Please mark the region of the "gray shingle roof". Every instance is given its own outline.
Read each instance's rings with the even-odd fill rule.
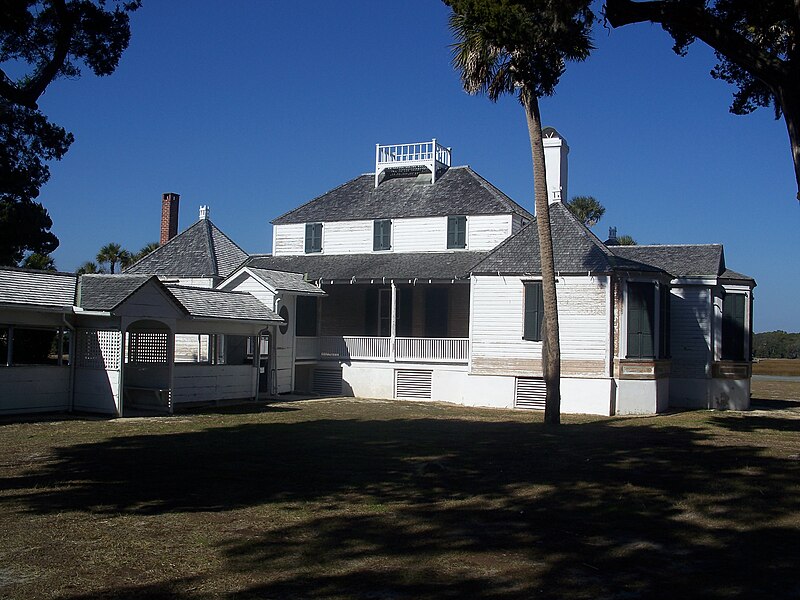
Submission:
[[[273,225],[309,222],[456,215],[505,214],[519,214],[531,220],[531,214],[468,167],[451,167],[438,177],[435,184],[419,183],[415,177],[403,177],[386,179],[375,189],[373,174],[364,174],[273,220]]]
[[[307,295],[326,295],[326,293],[319,287],[305,280],[302,273],[294,273],[249,267],[253,273],[277,291],[282,291],[295,292]]]
[[[613,246],[610,250],[617,256],[643,263],[662,269],[674,277],[697,277],[706,276],[716,277],[725,270],[723,247],[719,244],[708,244],[704,245],[657,245]]]
[[[174,285],[166,285],[167,288],[192,317],[220,319],[246,320],[264,322],[282,322],[281,318],[275,313],[249,293],[228,291],[206,288],[196,288]]]
[[[1,268],[0,273],[0,304],[24,305],[44,307],[71,307],[74,303],[77,281],[77,275],[70,273],[66,273],[9,268]]]
[[[391,279],[449,280],[468,277],[472,266],[486,256],[487,252],[459,251],[457,252],[326,255],[270,256],[252,257],[248,263],[247,267],[305,274],[309,280],[315,281],[320,280],[351,281],[354,277],[356,281]]]
[[[77,297],[76,305],[82,309],[108,312],[112,311],[122,303],[133,293],[144,285],[151,279],[155,279],[153,275],[105,274],[86,274],[80,276]]]
[[[740,281],[751,282],[755,284],[754,278],[726,268],[722,274],[718,277],[722,280],[735,281]]]
[[[248,257],[246,253],[208,219],[201,219],[193,225],[156,250],[125,269],[125,274],[143,274],[180,277],[226,277],[242,264]]]
[[[617,269],[655,271],[659,269],[616,257],[592,232],[576,219],[561,202],[550,204],[550,215],[555,268],[558,273],[607,273]],[[490,252],[486,258],[474,266],[472,273],[495,273],[536,274],[541,273],[541,265],[537,227],[535,220]]]

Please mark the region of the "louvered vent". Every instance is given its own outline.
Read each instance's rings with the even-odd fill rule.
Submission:
[[[315,369],[313,375],[313,389],[314,393],[324,396],[342,396],[342,373],[341,369]]]
[[[422,370],[395,370],[395,398],[413,398],[430,399],[432,396],[432,371]]]
[[[546,387],[544,380],[540,378],[516,378],[515,407],[519,408],[537,410],[545,410]]]

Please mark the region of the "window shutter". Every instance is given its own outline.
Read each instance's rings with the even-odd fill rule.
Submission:
[[[321,252],[322,223],[307,223],[305,230],[305,253],[314,253]]]
[[[541,282],[526,282],[524,285],[524,301],[525,303],[523,339],[533,341],[541,341],[541,327],[544,313],[543,300],[543,292]]]
[[[389,250],[391,247],[391,220],[374,220],[374,226],[373,249],[374,251],[383,250]]]
[[[447,246],[450,249],[466,248],[466,216],[449,216],[448,219]]]

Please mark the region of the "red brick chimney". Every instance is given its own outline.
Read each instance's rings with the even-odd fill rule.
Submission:
[[[164,193],[162,199],[162,210],[160,240],[160,245],[163,245],[177,235],[178,226],[179,194],[173,193]]]

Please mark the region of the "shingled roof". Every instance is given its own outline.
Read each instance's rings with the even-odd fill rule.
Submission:
[[[438,177],[434,184],[415,177],[402,177],[386,179],[376,189],[373,174],[364,174],[273,220],[274,225],[325,221],[366,220],[393,218],[455,215],[508,214],[517,214],[529,219],[533,218],[531,214],[467,166],[451,168]]]
[[[606,273],[619,269],[643,271],[656,271],[660,269],[622,258],[616,256],[561,203],[557,202],[550,205],[550,215],[555,267],[556,271],[562,273]],[[472,273],[541,274],[541,264],[537,226],[535,220],[493,250],[480,262],[473,267]]]
[[[615,255],[662,269],[674,277],[715,277],[725,272],[725,265],[722,244],[706,244],[704,245],[655,245],[611,246],[611,250]]]
[[[247,253],[243,250],[208,219],[201,219],[193,225],[140,260],[125,269],[124,274],[142,274],[179,277],[226,277],[242,264],[248,257]]]
[[[297,273],[264,269],[253,267],[247,267],[250,272],[276,291],[291,292],[306,295],[326,295],[326,293],[319,287],[305,280],[303,273]]]
[[[77,281],[76,274],[58,272],[11,268],[1,268],[0,273],[0,304],[58,308],[71,307],[74,303]]]
[[[187,311],[190,316],[197,318],[244,320],[264,322],[283,322],[282,318],[249,293],[206,288],[197,288],[175,285],[165,285],[169,291]]]
[[[80,276],[77,295],[76,306],[86,310],[110,312],[114,310],[137,290],[146,284],[149,280],[154,279],[154,275],[104,274],[86,274]]]
[[[472,266],[485,257],[487,252],[463,251],[450,252],[325,255],[267,256],[254,257],[247,263],[247,267],[304,274],[309,281],[325,280],[363,282],[395,279],[420,280],[450,280],[468,277]]]

